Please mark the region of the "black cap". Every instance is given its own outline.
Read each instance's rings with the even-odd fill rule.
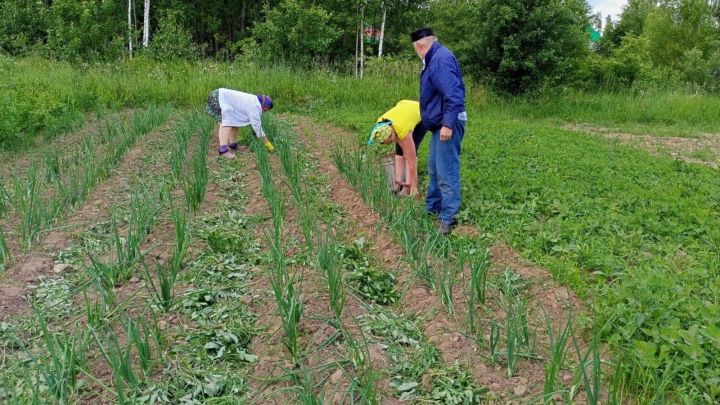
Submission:
[[[412,42],[415,42],[423,38],[430,36],[434,36],[434,33],[431,27],[425,27],[417,30],[411,33],[411,38]]]

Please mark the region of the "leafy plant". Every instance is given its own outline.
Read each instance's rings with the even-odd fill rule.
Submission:
[[[257,361],[257,356],[250,354],[248,347],[251,341],[252,335],[247,331],[218,330],[213,332],[207,333],[207,342],[203,347],[210,358],[214,360],[230,360],[251,363]]]
[[[70,314],[73,304],[72,298],[73,294],[71,285],[66,281],[64,277],[52,277],[40,276],[37,283],[31,286],[32,294],[31,301],[34,307],[40,311],[46,319],[59,318]]]
[[[482,403],[485,398],[484,394],[488,392],[488,388],[479,386],[475,384],[470,373],[461,369],[459,365],[455,362],[454,366],[445,368],[435,375],[432,384],[430,392],[425,395],[427,399],[438,403],[451,404],[475,404]]]

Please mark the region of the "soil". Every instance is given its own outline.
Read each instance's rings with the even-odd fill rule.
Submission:
[[[329,296],[324,276],[315,268],[294,265],[289,267],[290,273],[300,280],[304,306],[304,313],[299,327],[300,331],[299,345],[307,356],[303,365],[313,370],[312,375],[314,384],[328,383],[322,394],[325,403],[343,403],[349,386],[350,371],[333,364],[343,359],[342,347],[335,345],[337,330],[330,322],[334,317],[329,304]],[[284,382],[275,382],[292,369],[290,358],[281,341],[283,335],[280,318],[275,311],[275,304],[266,270],[258,269],[250,288],[260,295],[251,302],[251,310],[260,316],[258,323],[264,331],[252,342],[251,352],[259,356],[259,361],[251,371],[254,391],[251,398],[252,403],[291,403],[295,398],[280,390],[289,386]],[[251,195],[244,211],[249,215],[271,217],[266,200],[259,190],[261,182],[254,156],[249,152],[235,156],[242,160],[247,174],[241,186]],[[290,197],[289,190],[282,180],[284,176],[278,158],[271,154],[270,159],[275,184],[286,196],[285,216],[283,224],[283,238],[286,242],[291,239],[303,240],[297,209]],[[347,325],[353,325],[355,319],[365,312],[361,301],[348,293],[344,308],[343,321]],[[254,237],[265,240],[265,227],[255,228]],[[359,333],[351,326],[350,333],[359,339]],[[294,254],[290,249],[285,255]]]
[[[646,151],[655,156],[667,156],[690,163],[701,164],[716,169],[720,169],[720,134],[702,134],[692,137],[659,136],[650,134],[640,135],[618,132],[608,128],[580,124],[578,125],[565,125],[563,129],[578,131],[600,136]]]
[[[171,125],[169,120],[164,126],[145,135],[129,150],[107,180],[96,187],[90,194],[85,204],[75,212],[69,214],[63,226],[46,234],[33,244],[31,251],[25,253],[15,252],[10,266],[0,280],[0,313],[0,320],[28,311],[29,306],[25,298],[29,292],[28,286],[37,281],[40,276],[54,275],[53,268],[58,251],[70,246],[73,238],[73,230],[81,229],[108,218],[110,208],[114,202],[124,200],[128,179],[140,170],[137,163],[152,143],[164,139],[167,135],[164,131]]]
[[[351,214],[356,226],[356,233],[371,241],[372,253],[383,261],[388,269],[396,269],[399,281],[406,285],[406,291],[401,300],[396,306],[399,312],[418,315],[425,319],[425,332],[430,342],[440,350],[445,363],[452,364],[456,361],[467,364],[476,382],[491,389],[491,398],[505,401],[526,400],[542,392],[544,380],[544,365],[541,361],[524,359],[519,361],[518,372],[509,378],[505,367],[491,362],[485,349],[463,331],[467,330],[463,317],[467,302],[465,287],[469,281],[469,268],[453,289],[454,303],[457,312],[455,316],[448,315],[437,295],[411,276],[413,270],[400,259],[405,255],[403,250],[383,224],[379,215],[363,202],[362,198],[341,175],[330,159],[332,148],[337,146],[349,147],[355,139],[354,135],[342,129],[326,125],[314,133],[317,123],[303,117],[291,116],[290,120],[295,124],[297,131],[319,160],[321,169],[329,178],[332,199],[347,212]],[[530,324],[539,341],[537,347],[540,355],[547,351],[545,316],[549,317],[556,331],[566,324],[571,308],[579,311],[585,306],[572,292],[554,282],[548,270],[524,263],[519,254],[506,245],[501,244],[491,247],[492,266],[491,273],[497,274],[506,269],[510,269],[528,282],[530,291]],[[488,304],[484,306],[478,305],[477,311],[486,320],[503,320],[506,314],[499,307],[500,298],[498,292],[488,289]],[[469,237],[477,237],[481,232],[472,225],[461,224],[454,233]],[[484,326],[486,336],[480,336],[487,342],[489,338],[489,325]],[[334,134],[331,138],[322,134]],[[390,402],[394,398],[383,398]]]
[[[510,378],[502,362],[494,363],[489,358],[486,345],[478,344],[475,338],[488,342],[489,322],[505,319],[499,292],[489,288],[487,305],[476,305],[483,324],[482,336],[472,337],[467,332],[464,316],[468,305],[465,290],[469,276],[469,268],[461,275],[453,291],[457,313],[450,316],[436,293],[422,284],[413,274],[413,268],[403,260],[405,253],[384,224],[380,216],[368,206],[331,163],[330,152],[337,142],[353,142],[354,135],[336,127],[326,126],[323,130],[336,136],[330,137],[314,132],[317,124],[300,117],[291,117],[308,148],[315,153],[320,171],[328,177],[330,199],[342,211],[341,220],[353,230],[353,235],[338,235],[345,242],[362,236],[371,243],[370,253],[379,259],[384,268],[396,274],[403,290],[402,299],[391,308],[397,313],[418,315],[424,322],[424,331],[430,342],[439,349],[446,364],[457,362],[465,364],[478,384],[491,388],[490,399],[495,402],[524,403],[543,391],[544,365],[540,360],[520,359],[517,373]],[[112,203],[126,198],[125,187],[129,178],[139,171],[137,162],[148,147],[166,136],[161,129],[144,136],[125,156],[110,178],[95,189],[84,206],[69,216],[63,228],[49,232],[34,246],[32,252],[17,256],[0,283],[0,320],[29,310],[25,297],[29,286],[41,275],[53,274],[55,254],[72,243],[72,231],[107,218]],[[322,392],[324,403],[346,403],[351,370],[333,363],[348,357],[344,345],[330,341],[337,330],[327,321],[332,318],[324,276],[316,269],[292,264],[290,271],[303,277],[302,291],[306,310],[301,323],[300,347],[309,354],[304,364],[311,369],[314,385],[327,387]],[[248,299],[249,310],[258,315],[258,325],[262,330],[254,340],[249,351],[260,358],[250,371],[251,403],[294,403],[296,395],[283,389],[292,385],[282,379],[293,366],[283,345],[280,319],[276,312],[267,267],[255,267],[249,287],[252,294]],[[492,274],[496,275],[508,268],[527,282],[531,325],[539,355],[546,355],[545,318],[549,318],[555,330],[564,326],[571,309],[581,310],[584,304],[568,289],[557,284],[547,270],[527,263],[510,246],[499,244],[491,247]],[[270,212],[266,199],[261,195],[260,178],[254,155],[250,151],[235,155],[242,163],[245,176],[237,176],[233,182],[220,183],[210,180],[201,212],[212,213],[219,209],[224,191],[242,186],[249,196],[243,210],[248,215],[270,219]],[[170,255],[174,233],[171,223],[164,221],[155,226],[142,247],[154,249],[148,260],[166,261]],[[302,240],[297,211],[283,182],[282,169],[276,156],[270,156],[276,183],[286,194],[286,213],[283,238]],[[358,336],[355,320],[366,312],[362,301],[348,293],[343,319],[354,336]],[[390,359],[381,345],[373,343],[368,348],[373,370],[383,370],[390,367]],[[145,284],[136,279],[118,288],[118,295],[139,302],[148,300],[140,291]],[[111,382],[111,372],[105,361],[92,361],[91,373],[106,384]],[[398,403],[385,377],[376,383],[381,403]],[[470,238],[480,236],[481,231],[469,224],[463,224],[454,232]],[[209,171],[219,170],[216,155],[217,137],[213,136],[210,150]],[[265,241],[267,222],[252,230],[256,240]],[[169,317],[164,323],[170,330],[180,330],[178,317]],[[96,396],[83,398],[84,403],[109,403],[110,399]],[[93,383],[88,383],[88,389],[101,392]],[[161,171],[167,168],[154,167],[141,170]]]

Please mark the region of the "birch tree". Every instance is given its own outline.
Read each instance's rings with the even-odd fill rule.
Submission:
[[[383,50],[383,46],[385,30],[386,17],[387,13],[386,3],[384,1],[381,3],[382,15],[380,34],[378,49],[378,58],[382,57]]]
[[[149,44],[150,30],[150,0],[144,0],[143,29],[143,48],[147,48]]]
[[[133,33],[132,22],[132,0],[128,0],[128,35],[129,55],[131,59],[133,56],[133,42],[132,35],[133,37],[132,31]]]

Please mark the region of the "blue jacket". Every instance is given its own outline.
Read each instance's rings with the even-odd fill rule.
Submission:
[[[453,128],[459,113],[465,111],[465,88],[459,63],[451,51],[436,41],[431,47],[425,56],[425,66],[420,76],[420,102],[422,126],[428,130],[433,131],[438,129],[442,126]]]

